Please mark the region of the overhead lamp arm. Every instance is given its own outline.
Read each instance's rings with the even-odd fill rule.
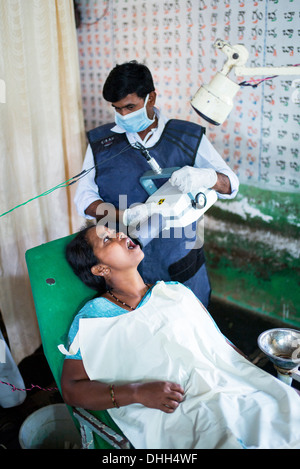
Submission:
[[[296,65],[295,66],[277,67],[251,67],[235,66],[234,71],[236,76],[266,76],[271,74],[274,75],[300,75],[300,66]]]
[[[262,76],[266,76],[270,74],[277,75],[300,75],[300,65],[279,67],[274,67],[270,66],[266,67],[245,67],[244,65],[248,58],[249,54],[245,46],[241,44],[239,44],[232,46],[228,43],[218,38],[214,44],[214,47],[219,49],[227,55],[228,59],[220,73],[224,75],[228,75],[231,70],[234,69],[235,75],[238,76],[255,76],[259,75]]]

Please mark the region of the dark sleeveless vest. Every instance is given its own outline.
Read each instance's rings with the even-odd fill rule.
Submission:
[[[125,133],[119,134],[110,130],[116,124],[112,123],[103,125],[88,132],[88,138],[93,152],[96,169],[95,174],[95,179],[101,199],[119,209],[120,195],[127,196],[127,207],[121,206],[122,210],[136,203],[144,203],[149,196],[138,180],[143,174],[151,169],[146,160],[139,150],[130,145]],[[145,257],[139,269],[145,282],[150,283],[160,280],[175,280],[184,283],[196,274],[204,262],[204,256],[203,249],[190,249],[196,239],[196,223],[186,229],[172,229],[162,232],[159,238],[153,239],[144,249]],[[197,124],[180,120],[169,120],[159,140],[154,146],[146,149],[162,168],[193,166],[200,143],[205,129]],[[166,180],[160,180],[156,184],[158,188]],[[207,302],[200,298],[204,304]]]

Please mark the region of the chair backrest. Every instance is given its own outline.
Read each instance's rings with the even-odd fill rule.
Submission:
[[[65,344],[68,332],[73,319],[76,314],[83,305],[90,299],[95,296],[96,292],[86,287],[74,273],[65,258],[65,250],[66,246],[75,235],[71,235],[66,237],[40,245],[27,251],[25,255],[41,337],[43,347],[45,355],[55,380],[60,390],[60,380],[64,357],[58,349],[58,345],[62,343]]]
[[[78,277],[74,274],[65,257],[65,250],[66,246],[76,234],[74,234],[41,245],[27,250],[25,255],[29,276],[41,337],[44,353],[59,390],[62,391],[60,383],[64,357],[58,349],[58,344],[65,344],[70,326],[75,315],[87,301],[95,297],[96,292],[84,285]],[[93,412],[100,420],[118,432],[119,430],[106,411]],[[111,447],[105,445],[101,447]]]

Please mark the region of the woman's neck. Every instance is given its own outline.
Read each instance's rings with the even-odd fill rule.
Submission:
[[[149,287],[145,284],[142,278],[139,273],[135,271],[134,275],[129,274],[125,275],[123,274],[121,278],[114,276],[114,280],[110,279],[107,284],[107,290],[112,293],[120,300],[125,302],[132,307],[136,307],[143,297],[147,291]]]

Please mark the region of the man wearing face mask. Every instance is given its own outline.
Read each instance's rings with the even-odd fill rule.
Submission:
[[[75,199],[75,204],[80,215],[89,218],[101,219],[105,212],[103,203],[113,205],[116,209],[117,222],[129,226],[145,219],[149,214],[149,205],[143,204],[149,196],[139,182],[140,178],[150,167],[141,152],[141,146],[146,149],[162,168],[178,167],[182,168],[173,173],[170,179],[171,184],[178,187],[184,194],[200,187],[214,188],[220,198],[233,198],[237,193],[240,181],[209,142],[205,135],[205,128],[194,123],[175,119],[168,119],[155,107],[156,97],[155,89],[151,73],[145,65],[132,61],[115,67],[110,73],[103,87],[103,96],[106,101],[110,102],[115,112],[115,123],[105,124],[88,132],[89,143],[82,169],[90,170],[95,164],[95,168],[79,181]],[[170,281],[179,281],[189,287],[207,308],[210,296],[210,284],[206,269],[203,249],[197,241],[196,224],[179,232],[174,229],[164,231],[144,248],[145,256],[140,268],[140,272],[145,282],[151,284],[159,280]],[[126,206],[123,205],[125,195]]]

